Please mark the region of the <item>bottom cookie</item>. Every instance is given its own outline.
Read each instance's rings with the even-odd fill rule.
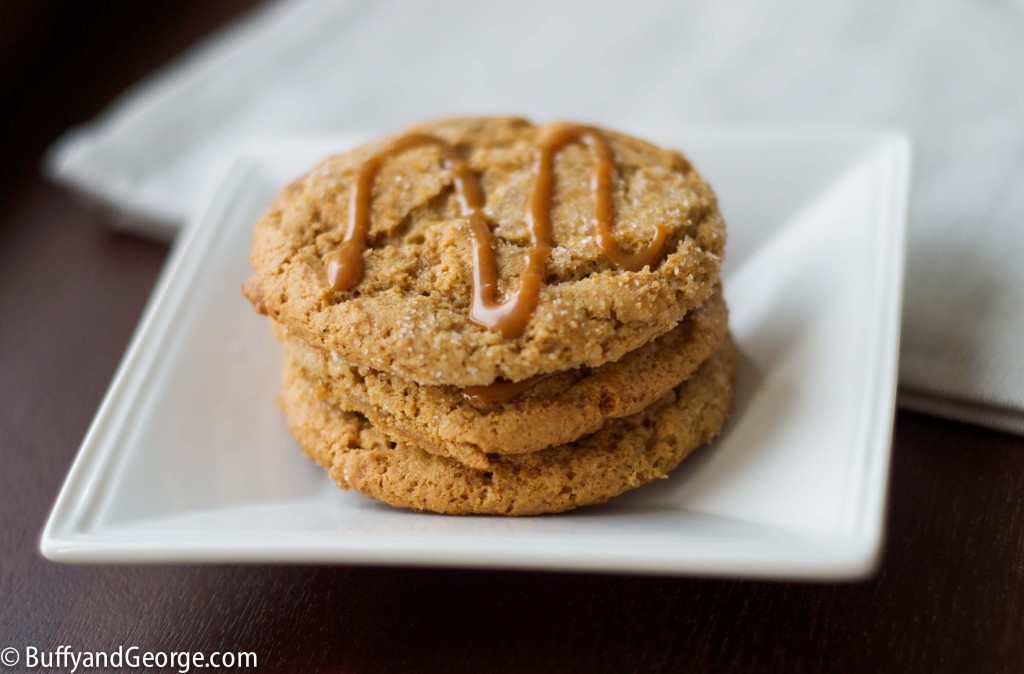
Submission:
[[[687,381],[637,415],[608,422],[600,430],[574,442],[528,454],[493,457],[488,471],[474,469],[450,458],[429,453],[414,446],[388,438],[359,413],[345,411],[316,398],[312,385],[290,368],[286,370],[282,403],[290,428],[305,453],[325,468],[341,488],[350,488],[394,506],[450,514],[530,515],[568,511],[580,506],[602,503],[624,492],[663,477],[696,448],[710,440],[721,429],[731,407],[735,352],[729,339]]]

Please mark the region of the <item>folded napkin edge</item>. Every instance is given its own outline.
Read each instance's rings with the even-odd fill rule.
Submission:
[[[1024,435],[1024,413],[1012,408],[980,404],[969,400],[936,395],[908,388],[901,385],[898,391],[897,406],[903,409],[962,422],[1016,435]]]

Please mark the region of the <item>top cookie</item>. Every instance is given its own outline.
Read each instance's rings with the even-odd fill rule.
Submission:
[[[430,385],[476,386],[613,361],[672,328],[691,309],[706,301],[716,285],[726,237],[714,193],[681,155],[617,133],[561,123],[538,127],[515,118],[467,118],[435,121],[330,158],[284,190],[257,225],[251,259],[256,272],[244,289],[255,305],[311,345],[345,360]],[[518,327],[487,322],[505,309],[523,319]]]

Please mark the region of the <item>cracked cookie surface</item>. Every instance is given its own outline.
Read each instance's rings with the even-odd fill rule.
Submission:
[[[591,187],[592,158],[583,144],[569,144],[555,156],[551,214],[553,247],[535,311],[521,336],[509,339],[469,321],[473,267],[468,223],[460,214],[450,169],[432,146],[415,147],[385,161],[374,180],[363,279],[349,291],[328,290],[324,260],[338,248],[346,226],[351,186],[361,166],[389,141],[375,141],[328,159],[285,189],[257,224],[251,258],[255,272],[244,290],[254,305],[308,344],[350,362],[427,385],[480,386],[502,379],[518,381],[541,374],[612,362],[672,329],[689,311],[708,301],[718,281],[726,233],[713,192],[682,155],[612,131],[601,131],[615,161],[612,179],[613,235],[623,251],[635,251],[651,243],[658,226],[667,232],[663,250],[654,263],[635,272],[618,268],[606,258],[595,236]],[[509,293],[518,286],[530,235],[525,213],[538,141],[558,125],[536,126],[517,118],[460,118],[422,124],[407,131],[440,137],[463,156],[482,185],[485,215],[495,238],[499,291]]]

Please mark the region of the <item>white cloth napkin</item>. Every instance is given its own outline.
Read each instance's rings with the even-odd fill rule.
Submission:
[[[1024,434],[1024,83],[1024,4],[1010,0],[929,3],[874,0],[839,4],[734,0],[701,3],[595,0],[568,3],[549,0],[508,2],[300,0],[270,4],[212,37],[123,96],[96,121],[61,138],[46,160],[50,176],[134,215],[123,222],[151,235],[169,236],[203,198],[240,144],[263,137],[396,128],[420,119],[451,114],[514,112],[538,119],[577,118],[624,128],[664,124],[870,125],[907,127],[917,142],[917,182],[913,197],[900,371],[901,401],[909,407]]]

